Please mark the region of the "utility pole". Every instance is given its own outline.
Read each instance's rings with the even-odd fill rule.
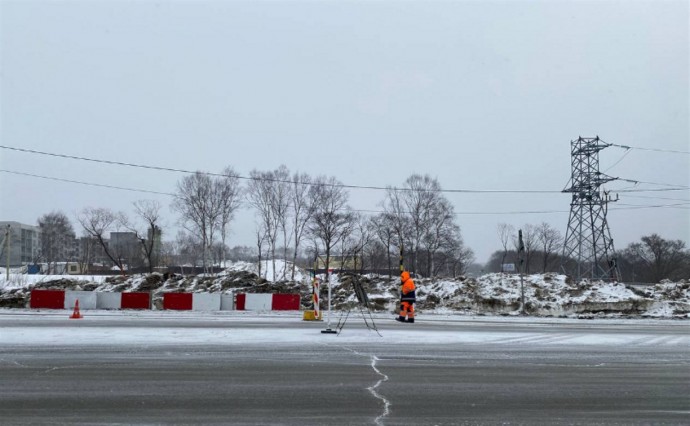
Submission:
[[[9,283],[10,275],[10,239],[11,241],[10,235],[11,227],[10,229],[10,224],[7,224],[5,237],[6,243],[6,262],[7,266],[6,271],[6,282]]]
[[[599,172],[599,152],[612,145],[603,141],[598,136],[594,138],[579,138],[571,142],[571,156],[572,172],[570,180],[571,186],[562,191],[572,194],[570,214],[565,240],[561,267],[567,272],[571,271],[564,263],[574,260],[576,264],[574,269],[575,277],[578,282],[583,278],[613,280],[620,281],[620,276],[614,247],[606,217],[609,202],[618,201],[611,198],[608,192],[600,189],[601,185],[617,179]]]

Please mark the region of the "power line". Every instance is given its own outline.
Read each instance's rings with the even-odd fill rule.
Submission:
[[[205,175],[219,177],[229,177],[220,173],[187,170],[183,169],[139,164],[107,160],[96,159],[85,157],[68,155],[0,145],[0,148],[26,153],[93,162],[98,163],[130,167],[179,173],[192,174],[199,173]],[[482,189],[478,190],[472,189],[441,189],[434,192],[448,193],[488,194],[495,193],[539,194],[562,193],[562,191],[554,190],[500,190]],[[415,191],[412,189],[406,188],[356,185],[320,183],[320,185],[353,189],[383,190],[404,191]],[[655,185],[668,186],[672,188],[668,190],[684,190],[690,187],[678,185],[640,181],[628,179],[621,179],[621,180],[636,184],[642,183]],[[295,184],[300,182],[286,180],[240,176],[236,178],[245,180],[266,181]],[[650,189],[638,189],[634,190],[621,190],[615,192],[637,192],[658,191]],[[314,183],[305,183],[309,185],[314,185]],[[20,172],[12,172],[14,173],[21,174]]]
[[[619,180],[627,182],[632,183],[635,185],[641,184],[645,184],[661,186],[675,187],[682,188],[690,188],[690,186],[679,185],[673,184],[661,183],[645,181],[621,178],[616,178]]]
[[[138,168],[180,173],[191,174],[199,173],[205,175],[220,177],[229,177],[226,175],[218,173],[196,171],[192,171],[183,169],[155,166],[108,160],[95,159],[86,157],[52,153],[22,148],[12,147],[0,145],[0,148],[21,152],[77,160],[106,164]],[[468,189],[442,189],[429,191],[444,193],[551,193],[561,193],[561,191],[555,190],[492,190],[486,189],[482,190]],[[319,183],[318,185],[347,188],[352,189],[384,190],[405,191],[414,191],[414,189],[406,188],[389,187],[358,185],[338,184]],[[293,184],[298,182],[287,180],[249,177],[237,175],[237,179],[250,180],[268,181]],[[303,183],[310,185],[315,185],[315,183]]]
[[[670,150],[666,149],[652,148],[638,147],[616,144],[610,143],[609,145],[629,150],[633,149],[634,150],[638,150],[651,151],[667,153],[684,154],[690,154],[690,151]]]
[[[689,208],[690,206],[690,202],[683,203],[666,204],[656,205],[641,205],[627,204],[621,203],[618,205],[629,206],[625,210],[630,210],[650,208]],[[624,209],[618,209],[612,208],[608,210],[622,210]],[[688,205],[689,207],[684,207]]]
[[[146,193],[176,197],[176,194],[165,192],[125,187],[74,180],[53,177],[1,169],[0,172],[43,179],[75,184],[136,192]],[[568,210],[530,210],[526,211],[474,211],[454,212],[455,216],[474,215],[507,215],[530,214],[549,214],[568,213]],[[686,200],[670,198],[635,196],[630,197],[640,198],[663,199],[679,201],[688,201],[684,203],[665,205],[652,205],[646,206],[632,205],[628,208],[611,208],[608,210],[630,210],[644,208],[657,208],[681,206],[690,204],[690,200]],[[382,210],[356,209],[351,209],[351,211],[366,213],[386,213]],[[622,206],[627,204],[618,204]]]
[[[472,211],[456,212],[452,213],[456,216],[473,215],[501,215],[534,214],[541,214],[564,213],[568,213],[568,210],[545,210],[541,211]],[[385,211],[381,210],[357,209],[352,209],[351,211],[366,213],[386,213]],[[408,212],[402,212],[405,213],[410,213]]]
[[[679,191],[686,191],[690,190],[690,187],[676,187],[672,188],[658,188],[636,189],[618,189],[620,190],[612,189],[608,190],[608,192],[615,193],[626,193],[649,192],[656,192]]]
[[[58,181],[77,184],[114,189],[136,192],[149,193],[161,195],[175,196],[175,194],[155,191],[142,189],[130,188],[110,185],[86,182],[52,177],[45,176],[2,169],[0,169],[0,172],[33,177],[42,179]]]
[[[679,201],[690,202],[690,199],[671,198],[667,197],[656,197],[633,195],[628,195],[625,197],[629,198],[633,198],[652,199],[666,200],[675,201]]]
[[[626,150],[620,158],[614,163],[605,170],[602,172],[605,173],[607,172],[621,162],[631,151],[630,150]]]

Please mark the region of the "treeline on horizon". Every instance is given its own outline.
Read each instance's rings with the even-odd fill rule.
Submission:
[[[294,279],[295,267],[312,268],[317,258],[329,270],[335,255],[339,266],[356,271],[387,271],[397,275],[401,248],[404,255],[405,267],[420,277],[456,277],[472,272],[502,272],[510,264],[518,265],[522,273],[556,272],[570,274],[574,259],[563,259],[563,235],[546,222],[522,226],[524,250],[519,253],[515,227],[502,223],[497,225],[497,249],[485,265],[476,265],[473,252],[464,243],[453,205],[445,196],[438,181],[428,175],[411,174],[399,188],[386,187],[379,214],[365,214],[350,208],[348,188],[333,177],[292,173],[283,165],[274,171],[252,171],[245,185],[232,167],[226,167],[221,174],[195,173],[179,179],[174,199],[169,207],[178,217],[179,230],[174,239],[167,239],[161,226],[163,206],[158,201],[142,200],[133,203],[134,213],[131,217],[123,212],[105,208],[87,207],[76,216],[84,237],[78,240],[73,225],[64,213],[56,211],[41,216],[37,222],[41,235],[40,249],[31,261],[46,263],[77,261],[85,271],[91,263],[106,261],[122,270],[146,266],[150,272],[157,266],[186,264],[205,268],[220,264],[222,260],[261,262],[282,259],[290,261],[293,269],[282,276],[276,276],[276,268],[272,267],[272,279]],[[666,240],[653,233],[619,251],[614,255],[623,281],[656,283],[663,279],[676,280],[690,278],[690,252],[681,240]],[[255,245],[228,247],[227,237],[236,212],[244,204],[256,213]],[[108,236],[122,232],[132,235],[131,239],[114,244]]]

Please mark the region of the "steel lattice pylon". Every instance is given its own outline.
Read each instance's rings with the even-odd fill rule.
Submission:
[[[563,253],[562,268],[569,272],[573,272],[578,282],[583,278],[611,280],[620,281],[620,276],[613,243],[607,221],[607,203],[613,201],[607,192],[600,189],[601,185],[616,179],[599,172],[599,151],[611,145],[597,138],[579,138],[571,143],[571,161],[572,165],[571,186],[562,191],[572,193],[571,206]],[[567,267],[566,263],[575,261],[575,265]]]

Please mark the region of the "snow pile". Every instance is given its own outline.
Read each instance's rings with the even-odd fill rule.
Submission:
[[[309,274],[299,267],[295,267],[295,271],[294,280],[291,279],[293,263],[279,258],[274,261],[270,260],[264,260],[259,263],[244,262],[244,261],[229,263],[228,267],[220,274],[233,274],[237,272],[246,272],[254,274],[268,281],[273,281],[273,272],[275,268],[276,281],[295,281],[299,282],[305,280]]]
[[[635,317],[690,318],[690,282],[682,281],[675,283],[667,281],[641,289],[623,284],[594,281],[574,283],[568,276],[550,273],[521,276],[513,274],[494,273],[472,278],[445,279],[441,280],[417,279],[417,310],[422,313],[486,315],[519,315],[523,310],[526,315],[588,318],[599,317]],[[293,265],[284,261],[275,261],[277,282],[269,281],[273,274],[273,262],[269,261],[262,264],[260,277],[258,264],[239,262],[231,265],[221,273],[190,276],[161,274],[157,273],[131,276],[49,276],[12,274],[10,281],[0,276],[0,307],[28,307],[31,288],[43,288],[117,292],[130,291],[152,292],[155,308],[161,309],[163,292],[257,293],[300,293],[303,309],[312,309],[312,286],[307,272],[296,269],[294,282],[289,280]],[[386,276],[337,273],[331,277],[331,304],[333,309],[340,310],[361,306],[355,292],[355,285],[362,285],[372,310],[396,312],[399,302],[399,279]],[[328,284],[321,275],[321,291],[322,309],[327,308]],[[283,280],[283,271],[288,280]],[[522,308],[523,293],[525,304]]]

